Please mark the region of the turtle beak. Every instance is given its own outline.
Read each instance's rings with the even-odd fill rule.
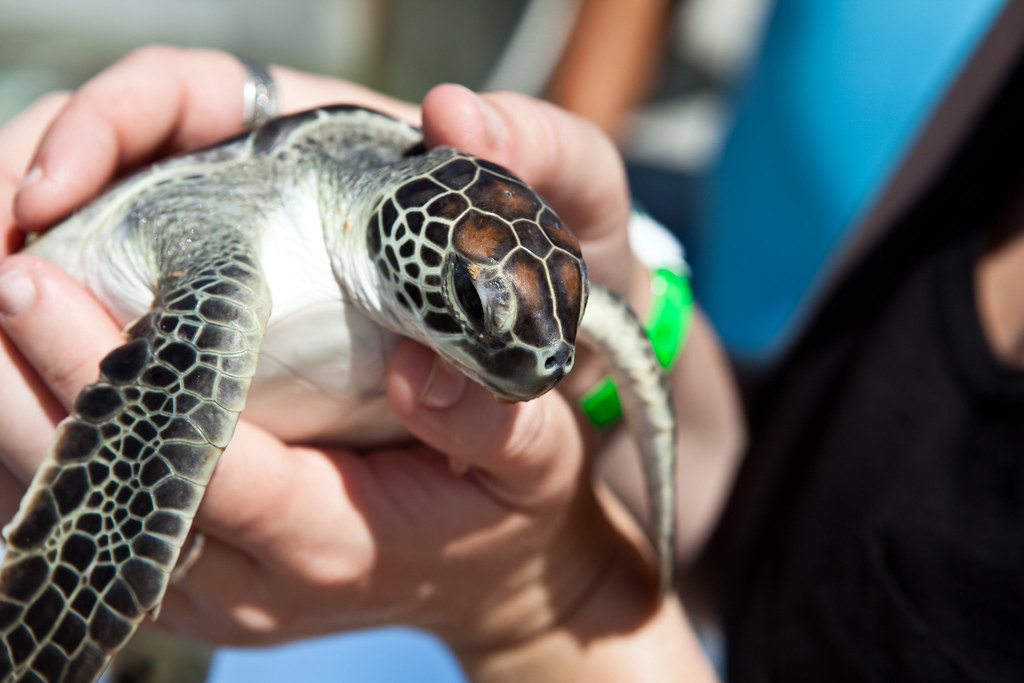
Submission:
[[[556,386],[572,369],[574,362],[574,346],[564,341],[559,341],[538,352],[535,369],[520,368],[513,381],[509,382],[495,381],[481,378],[482,384],[502,403],[512,403],[531,400],[542,395]]]

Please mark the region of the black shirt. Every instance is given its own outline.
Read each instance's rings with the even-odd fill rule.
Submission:
[[[1024,374],[995,359],[981,327],[974,300],[973,266],[1011,193],[1021,188],[1024,70],[1018,66],[973,136],[927,197],[911,210],[835,292],[751,408],[752,446],[726,519],[723,588],[730,683],[753,681],[1024,681]]]

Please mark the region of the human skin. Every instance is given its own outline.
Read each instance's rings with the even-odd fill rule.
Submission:
[[[655,681],[710,676],[675,597],[655,594],[648,548],[633,519],[602,485],[590,483],[593,435],[557,391],[526,404],[504,405],[411,341],[398,347],[389,367],[388,394],[394,410],[420,444],[358,454],[339,448],[288,446],[243,420],[220,462],[195,522],[208,540],[196,564],[169,592],[160,615],[163,625],[217,643],[260,644],[385,623],[407,623],[431,630],[446,640],[473,679],[496,682],[540,675],[557,680],[640,680],[639,656]],[[112,178],[159,155],[198,148],[240,129],[242,66],[222,52],[152,48],[132,54],[74,94],[46,98],[0,131],[0,228],[7,253],[17,250],[24,230],[44,228],[101,189]],[[611,144],[591,126],[548,105],[507,93],[478,96],[454,85],[433,89],[419,109],[343,82],[274,67],[284,112],[337,101],[355,101],[422,124],[429,144],[449,143],[508,166],[543,194],[579,235],[593,277],[625,293],[641,312],[646,304],[644,269],[631,258],[623,265],[628,198],[620,164]],[[91,296],[47,263],[17,254],[0,261],[0,326],[4,330],[0,398],[0,498],[8,515],[78,390],[95,379],[97,361],[121,340],[119,331]],[[698,326],[679,366],[706,369],[718,361],[704,326]],[[706,458],[697,479],[727,482],[736,463]],[[704,499],[694,514],[713,520],[719,502]],[[723,452],[738,440],[731,432],[714,443]],[[719,424],[732,424],[730,415],[716,415]],[[692,536],[699,546],[705,527]]]
[[[647,97],[655,82],[667,46],[673,10],[678,3],[671,0],[580,0],[575,21],[565,48],[546,87],[546,98],[593,121],[614,140],[621,141],[625,134],[629,115]]]

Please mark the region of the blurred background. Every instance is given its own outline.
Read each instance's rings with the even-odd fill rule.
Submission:
[[[768,364],[792,337],[872,199],[879,194],[937,99],[1006,0],[863,0],[852,4],[813,0],[515,0],[289,0],[287,7],[279,0],[0,0],[0,124],[48,90],[73,88],[135,47],[155,42],[223,48],[253,58],[347,78],[415,102],[436,83],[454,81],[476,89],[508,88],[551,99],[594,119],[617,141],[626,160],[636,201],[683,239],[693,270],[695,291],[738,365]],[[398,628],[338,636],[264,650],[222,650],[216,654],[210,680],[219,683],[242,681],[453,682],[464,680],[446,651],[426,634]]]
[[[285,13],[279,0],[180,0],[171,4],[157,0],[0,0],[0,121],[6,120],[38,95],[53,89],[73,88],[134,47],[154,43],[221,47],[258,61],[273,62],[351,79],[406,99],[417,101],[434,84],[452,80],[476,89],[506,88],[541,95],[570,33],[582,0],[504,0],[498,3],[475,0],[291,0]],[[666,119],[693,118],[702,126],[713,125],[714,113],[706,100],[692,107],[682,105],[678,97],[706,90],[731,74],[747,54],[766,0],[693,0],[676,11],[669,2],[639,2],[669,7],[659,19],[656,52],[663,57],[649,89],[642,83],[647,107],[631,130],[630,146],[640,155],[670,164],[702,162],[712,150],[710,135],[672,135],[667,142],[660,136]],[[610,31],[608,51],[617,51]]]

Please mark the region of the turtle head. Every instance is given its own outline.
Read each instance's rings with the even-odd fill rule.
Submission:
[[[529,400],[551,389],[573,366],[577,330],[585,307],[587,292],[586,271],[577,240],[539,196],[506,169],[449,148],[431,150],[441,159],[427,171],[401,184],[380,202],[368,228],[368,248],[379,272],[383,304],[405,332],[424,342],[504,401]]]

